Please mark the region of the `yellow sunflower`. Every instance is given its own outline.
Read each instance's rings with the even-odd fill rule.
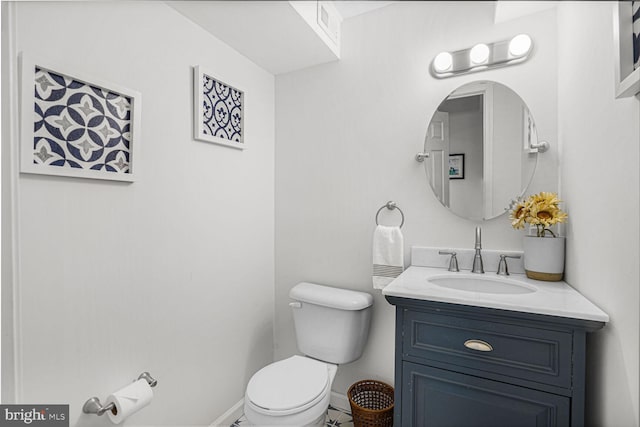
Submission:
[[[524,228],[525,221],[527,217],[528,210],[524,202],[518,202],[511,212],[510,219],[512,222],[512,227],[516,229],[520,229]]]
[[[546,231],[554,233],[547,228],[558,223],[562,223],[566,222],[568,215],[560,209],[558,205],[562,201],[557,198],[557,193],[541,192],[540,193],[532,195],[523,201],[517,203],[511,212],[510,220],[512,221],[512,226],[516,229],[524,228],[525,223],[531,224],[536,226],[538,236],[544,236]]]

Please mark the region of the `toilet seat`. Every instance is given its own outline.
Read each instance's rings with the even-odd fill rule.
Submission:
[[[263,368],[252,377],[247,387],[246,396],[253,410],[266,415],[281,416],[293,414],[303,411],[313,406],[323,399],[328,392],[330,382],[329,375],[329,365],[323,362],[300,356],[293,356],[287,359],[271,364]]]

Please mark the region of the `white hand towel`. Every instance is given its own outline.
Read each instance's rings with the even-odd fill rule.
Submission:
[[[374,231],[373,242],[373,287],[376,289],[382,289],[402,273],[404,268],[403,243],[403,236],[398,226],[386,226],[378,225]]]

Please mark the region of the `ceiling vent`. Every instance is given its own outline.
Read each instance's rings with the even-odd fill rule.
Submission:
[[[342,19],[336,8],[328,1],[317,1],[317,23],[336,46],[340,46],[340,28]]]

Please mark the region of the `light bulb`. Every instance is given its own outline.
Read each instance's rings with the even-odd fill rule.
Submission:
[[[470,59],[472,64],[480,64],[484,63],[488,60],[490,51],[488,46],[485,44],[477,44],[471,49],[470,54]]]
[[[512,55],[517,57],[525,55],[530,50],[532,43],[531,38],[526,34],[521,34],[514,37],[509,43],[509,53]]]
[[[452,66],[452,55],[448,52],[440,52],[435,58],[433,64],[435,70],[439,72],[443,72],[449,70]]]

